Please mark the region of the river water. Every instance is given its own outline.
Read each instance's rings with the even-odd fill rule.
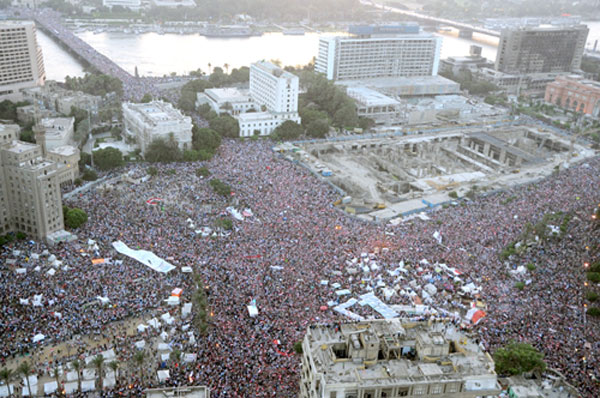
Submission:
[[[141,34],[106,32],[96,34],[91,31],[78,33],[78,36],[132,74],[137,66],[140,76],[163,76],[171,73],[186,74],[199,68],[205,72],[211,67],[228,65],[229,69],[248,65],[258,60],[280,60],[283,65],[305,65],[317,54],[319,37],[328,34],[310,33],[301,36],[285,35],[278,33],[267,33],[261,36],[245,38],[207,38],[198,34],[187,35],[148,33]],[[75,76],[83,75],[83,66],[68,53],[38,29],[38,37],[44,56],[44,62],[48,79],[63,81],[66,75]],[[482,55],[493,61],[495,61],[498,38],[475,34],[472,40],[458,38],[456,31],[435,34],[443,38],[441,58],[468,55],[469,48],[473,43],[482,47]],[[600,22],[591,22],[588,44],[591,47],[596,39],[600,39]]]

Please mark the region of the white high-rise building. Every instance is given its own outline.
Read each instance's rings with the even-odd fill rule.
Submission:
[[[17,101],[22,99],[21,89],[44,85],[45,80],[45,73],[41,49],[38,45],[36,37],[36,28],[34,22],[30,21],[0,21],[0,101],[7,99]]]
[[[320,39],[319,50],[315,65],[315,70],[324,74],[330,80],[351,80],[375,78],[386,78],[428,76],[433,76],[437,75],[440,60],[441,38],[425,32],[421,32],[418,25],[408,24],[404,25],[380,26],[351,26],[349,30],[352,36],[342,37],[325,37]]]
[[[250,88],[250,95],[254,101],[260,105],[266,106],[267,110],[274,113],[295,113],[298,109],[298,93],[299,81],[298,77],[269,62],[261,61],[251,65],[249,82]]]
[[[299,81],[298,77],[269,62],[261,61],[251,65],[250,69],[249,90],[250,97],[257,106],[265,109],[261,112],[241,113],[235,116],[239,124],[241,138],[255,135],[269,135],[281,124],[288,120],[298,123],[302,122],[298,112],[298,101]]]

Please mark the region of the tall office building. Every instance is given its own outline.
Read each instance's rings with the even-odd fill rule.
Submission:
[[[584,48],[589,30],[586,25],[576,25],[564,27],[543,25],[538,27],[528,27],[502,31],[497,54],[495,69],[502,72],[511,74],[568,72],[580,69]]]
[[[251,98],[257,103],[266,107],[268,111],[275,113],[294,113],[298,111],[298,96],[299,78],[275,65],[265,61],[261,61],[252,64],[250,70],[250,77],[249,82]]]
[[[419,26],[414,24],[378,26],[352,26],[348,29],[351,36],[345,37],[329,37],[321,38],[319,44],[319,51],[315,65],[315,70],[326,75],[329,80],[352,80],[372,78],[432,76],[437,75],[440,57],[441,39],[429,33],[421,32]]]
[[[60,185],[78,164],[68,164],[60,153],[55,154],[55,161],[47,158],[42,146],[18,140],[19,126],[15,125],[0,125],[0,234],[19,231],[23,232],[36,239],[45,239],[54,234],[60,234],[64,228]],[[78,161],[78,152],[74,162]]]
[[[19,100],[22,98],[21,89],[43,85],[45,80],[45,73],[41,49],[38,45],[36,35],[36,29],[35,24],[31,21],[0,21],[0,101],[5,99],[14,100]]]

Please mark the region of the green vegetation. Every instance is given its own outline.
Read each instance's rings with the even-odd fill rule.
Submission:
[[[287,120],[277,127],[275,129],[272,134],[273,139],[285,141],[292,140],[296,139],[300,137],[304,131],[301,125],[291,120]]]
[[[16,234],[14,233],[9,233],[4,235],[0,235],[0,247],[3,246],[8,243],[12,242],[16,240],[22,240],[26,239],[27,235],[22,232],[17,232]]]
[[[196,175],[199,177],[206,177],[211,175],[210,171],[205,167],[201,167],[197,169],[196,170]]]
[[[29,102],[19,102],[15,103],[9,100],[5,100],[0,103],[0,120],[6,120],[10,121],[17,122],[17,108],[21,106],[29,105]]]
[[[196,94],[209,88],[226,86],[238,83],[249,82],[249,67],[242,67],[238,69],[234,68],[231,72],[231,74],[225,74],[222,68],[216,66],[208,78],[203,78],[204,73],[200,70],[198,70],[190,73],[190,75],[200,77],[187,83],[181,88],[181,95],[177,106],[187,112],[191,112],[195,110]]]
[[[209,181],[209,185],[212,187],[215,192],[223,196],[230,196],[232,191],[230,186],[227,184],[216,178],[214,178]]]
[[[85,77],[75,77],[65,76],[65,88],[72,90],[81,91],[90,94],[100,96],[105,96],[106,94],[114,92],[120,97],[123,95],[123,87],[122,83],[119,79],[106,75],[98,73],[86,73]]]
[[[587,275],[587,279],[594,283],[600,283],[600,273],[598,272],[588,272]]]
[[[161,163],[178,161],[182,159],[182,153],[172,135],[168,141],[161,138],[158,138],[152,141],[144,154],[145,161],[156,163],[154,162],[161,162]]]
[[[458,198],[458,195],[456,191],[453,191],[449,192],[448,196],[451,198],[456,199]]]
[[[518,282],[516,283],[515,284],[515,288],[517,288],[519,290],[523,290],[525,288],[525,284],[522,282]]]
[[[232,230],[233,228],[233,223],[231,219],[227,218],[217,218],[219,219],[215,220],[215,227],[217,228],[221,228],[227,230]]]
[[[122,166],[125,162],[124,163],[123,155],[119,149],[110,147],[94,151],[93,152],[93,158],[95,166],[99,169],[104,171],[108,170]]]
[[[536,268],[534,264],[532,263],[528,263],[527,265],[526,263],[526,268],[531,272],[535,270]]]
[[[203,335],[206,334],[209,325],[208,318],[208,301],[207,296],[205,290],[204,283],[201,276],[197,274],[196,279],[196,283],[197,287],[193,295],[193,310],[194,308],[193,322],[197,329],[200,330]]]
[[[494,354],[495,370],[500,375],[519,375],[526,372],[536,371],[543,372],[546,368],[546,364],[543,359],[544,355],[528,343],[521,343],[513,342],[502,348],[498,349]]]
[[[302,354],[303,352],[302,341],[298,341],[293,344],[294,351],[298,354]]]
[[[152,95],[148,93],[147,93],[140,99],[140,103],[148,103],[152,101]]]
[[[85,181],[94,181],[98,179],[98,175],[97,174],[94,170],[90,169],[85,169],[83,173],[82,178]]]
[[[193,135],[192,140],[192,145],[194,150],[198,151],[198,160],[210,160],[217,150],[221,143],[221,137],[219,133],[209,128],[199,128],[195,125],[192,130]]]
[[[450,71],[444,73],[440,73],[440,75],[456,82],[460,84],[461,89],[466,89],[472,95],[486,95],[491,92],[501,90],[497,86],[492,83],[479,79],[474,76],[470,70],[462,70],[457,74],[455,74]]]
[[[586,299],[591,302],[595,302],[598,298],[599,295],[595,292],[587,292],[586,295]]]
[[[591,316],[597,317],[600,316],[600,308],[596,307],[591,307],[587,310],[587,314]]]
[[[78,208],[68,208],[67,206],[63,206],[63,211],[64,223],[66,227],[73,229],[77,229],[87,221],[88,217],[86,213],[82,210]]]
[[[158,170],[154,167],[149,167],[147,170],[148,175],[152,176],[156,176],[158,174]]]
[[[210,128],[218,133],[222,137],[235,138],[239,138],[239,125],[236,119],[231,116],[227,114],[226,115],[218,116],[210,120],[209,121]]]

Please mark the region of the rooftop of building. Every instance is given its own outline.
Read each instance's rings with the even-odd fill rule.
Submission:
[[[80,151],[75,147],[70,145],[65,145],[63,146],[59,146],[50,150],[48,150],[49,153],[53,153],[62,156],[70,156],[74,155]]]
[[[298,77],[291,73],[284,70],[278,66],[270,62],[264,61],[259,61],[251,65],[254,66],[262,70],[279,78],[294,79],[298,79]]]
[[[208,388],[204,386],[198,386],[194,387],[163,388],[148,389],[144,391],[146,398],[166,398],[170,397],[187,398],[209,398],[210,393]]]
[[[513,28],[505,29],[504,28],[503,32],[510,31],[526,31],[537,32],[560,31],[585,30],[588,29],[587,25],[582,24],[562,25],[541,24],[536,26],[521,26]]]
[[[411,22],[403,23],[380,25],[351,25],[348,29],[348,33],[356,35],[388,35],[411,34],[416,34],[420,32],[420,27],[417,23]]]
[[[477,377],[480,386],[470,386],[475,390],[500,390],[493,367],[493,360],[471,339],[456,329],[453,325],[445,323],[405,322],[398,318],[390,320],[381,320],[309,327],[305,338],[310,350],[307,354],[310,356],[316,371],[325,377],[327,383],[358,383],[364,385],[408,385],[421,382],[454,381]]]
[[[16,140],[9,143],[11,144],[4,145],[2,149],[13,153],[21,153],[32,150],[37,149],[38,145],[32,143],[21,141]]]
[[[123,104],[123,108],[127,108],[141,116],[149,124],[157,125],[163,122],[167,122],[183,120],[190,117],[185,116],[177,109],[176,109],[169,103],[161,101],[152,101],[148,103],[133,103],[127,102]]]
[[[11,28],[23,26],[35,26],[34,22],[33,21],[25,20],[0,20],[0,29]]]
[[[434,76],[401,77],[388,77],[352,80],[339,80],[335,82],[335,84],[349,87],[358,86],[370,87],[375,89],[380,88],[387,88],[409,86],[416,86],[439,85],[445,84],[450,85],[458,85],[458,83],[439,75]]]
[[[354,86],[347,89],[347,94],[359,102],[363,105],[370,107],[375,106],[393,106],[400,105],[400,102],[397,100],[372,89],[362,86]]]
[[[242,113],[238,115],[235,116],[239,121],[244,122],[252,122],[267,121],[275,119],[274,115],[272,113],[268,112],[249,112],[245,113]]]
[[[600,82],[588,79],[585,79],[583,76],[579,75],[569,75],[565,76],[561,76],[557,77],[557,82],[561,82],[561,80],[563,84],[569,84],[573,82],[575,82],[586,86],[593,89],[600,89]]]
[[[243,90],[236,88],[219,88],[207,89],[203,92],[215,101],[220,103],[223,102],[245,102],[250,101],[250,97],[247,90]]]

